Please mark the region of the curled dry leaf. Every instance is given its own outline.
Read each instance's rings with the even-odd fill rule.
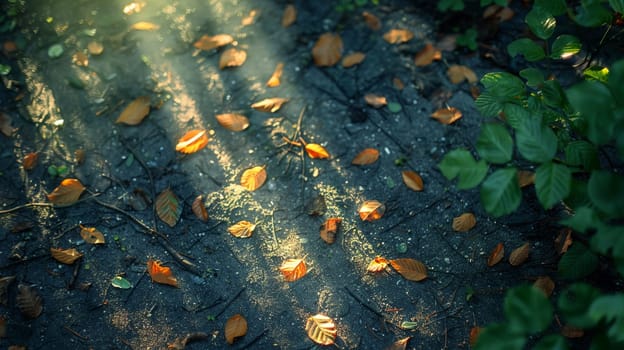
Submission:
[[[423,180],[419,174],[413,171],[409,170],[406,170],[401,172],[403,181],[406,186],[414,191],[422,191],[424,188]]]
[[[356,155],[353,159],[351,163],[351,164],[356,165],[368,165],[374,163],[378,160],[379,156],[379,152],[377,149],[371,148],[366,148]]]
[[[63,206],[69,206],[77,202],[81,194],[85,189],[85,188],[80,181],[76,179],[69,178],[63,180],[59,186],[55,188],[53,192],[47,195],[48,200],[56,206],[62,207]]]
[[[247,56],[246,51],[234,48],[230,48],[222,52],[219,62],[219,68],[222,69],[233,67],[237,67],[243,65],[246,60]]]
[[[307,267],[303,259],[286,259],[279,268],[279,269],[284,277],[285,281],[292,282],[297,280],[303,277],[307,272]]]
[[[269,98],[255,103],[250,106],[257,110],[265,112],[269,112],[273,113],[279,110],[283,104],[284,104],[290,100],[287,98]]]
[[[92,41],[88,43],[87,48],[89,54],[96,56],[102,54],[104,49],[104,47],[102,43],[96,41]]]
[[[330,244],[334,243],[340,224],[342,220],[341,218],[333,217],[326,220],[320,227],[320,236],[326,243]]]
[[[366,24],[371,30],[375,31],[380,30],[382,26],[380,21],[378,17],[371,13],[366,11],[362,12],[362,16]]]
[[[24,170],[31,170],[36,167],[38,159],[38,153],[36,152],[31,152],[24,156],[22,163]]]
[[[461,232],[466,232],[473,228],[476,224],[476,219],[473,213],[464,213],[459,216],[454,218],[452,223],[452,227],[454,231]]]
[[[431,117],[437,120],[441,123],[447,125],[451,124],[458,120],[462,117],[462,112],[454,107],[449,107],[445,108],[441,108],[432,113]]]
[[[406,349],[410,339],[411,339],[411,336],[404,338],[396,341],[391,345],[385,349],[383,350],[404,350]]]
[[[50,252],[53,258],[61,263],[69,265],[73,264],[76,260],[80,259],[83,255],[74,248],[67,249],[57,248],[50,248]]]
[[[204,221],[204,222],[208,220],[208,214],[206,208],[204,204],[203,195],[198,195],[194,200],[192,204],[192,210],[195,215],[202,221]]]
[[[488,267],[491,267],[495,265],[501,261],[504,256],[504,247],[503,243],[498,243],[495,248],[491,251],[488,257],[487,263]]]
[[[1,111],[0,112],[0,132],[6,136],[11,137],[15,129],[11,126],[11,121],[12,121],[11,117],[7,114]]]
[[[154,31],[159,30],[160,26],[151,22],[143,21],[139,21],[141,22],[134,23],[131,27],[132,30],[143,31]]]
[[[554,281],[548,276],[541,276],[537,278],[533,284],[533,286],[543,291],[547,298],[551,296],[553,291],[554,291],[555,285]]]
[[[2,305],[7,306],[8,302],[8,286],[15,280],[15,276],[8,276],[0,278],[0,305]]]
[[[475,326],[471,328],[469,335],[469,342],[471,347],[475,347],[476,344],[480,333],[482,329],[481,327]]]
[[[509,262],[512,266],[516,266],[520,265],[525,262],[528,258],[530,249],[530,245],[528,242],[515,249],[511,252],[509,258]]]
[[[426,66],[430,64],[435,60],[439,60],[442,58],[441,51],[434,47],[431,43],[427,43],[423,49],[416,54],[415,59],[415,66],[420,67]]]
[[[16,299],[16,303],[19,309],[23,316],[30,319],[34,319],[39,317],[43,310],[42,299],[33,288],[24,284],[18,284],[18,293]]]
[[[389,262],[386,258],[379,256],[377,256],[370,262],[367,268],[368,273],[369,272],[373,272],[374,273],[384,271],[389,263]]]
[[[243,220],[231,226],[227,229],[230,234],[235,237],[240,238],[247,238],[251,237],[256,227],[256,224],[248,221]]]
[[[281,82],[280,80],[283,72],[284,64],[280,62],[280,63],[277,64],[275,69],[272,75],[269,79],[266,84],[267,87],[275,87],[279,86]]]
[[[171,227],[174,227],[181,216],[182,212],[182,203],[171,189],[167,188],[157,196],[155,203],[155,209],[158,216],[161,220]]]
[[[572,234],[572,230],[569,228],[563,228],[559,233],[557,237],[554,242],[555,244],[555,251],[560,255],[566,252],[570,246],[573,242],[571,234]]]
[[[84,241],[91,244],[105,244],[105,238],[103,234],[98,230],[94,227],[86,227],[82,225],[80,225],[81,231],[80,229],[80,234]]]
[[[364,98],[367,104],[375,108],[380,108],[386,105],[387,105],[387,100],[385,96],[382,96],[374,94],[365,94]]]
[[[218,34],[214,36],[203,35],[193,44],[195,48],[206,51],[221,47],[231,43],[235,40],[231,35],[227,34]]]
[[[241,186],[245,187],[248,191],[254,191],[261,187],[264,183],[266,181],[267,175],[266,171],[264,166],[255,166],[244,171],[241,177]]]
[[[478,79],[475,73],[469,68],[465,66],[461,65],[451,65],[447,71],[447,75],[453,84],[459,84],[466,80],[471,84],[474,84],[478,82]]]
[[[147,270],[151,278],[152,282],[169,285],[174,287],[178,287],[178,283],[176,278],[169,267],[163,266],[158,262],[152,259],[148,259],[147,264]]]
[[[334,344],[337,333],[336,327],[333,321],[330,317],[321,314],[317,314],[308,318],[306,324],[305,329],[310,339],[316,343],[322,345],[330,345]]]
[[[531,171],[523,170],[518,170],[517,174],[519,186],[522,188],[530,185],[534,184],[535,178],[535,173]]]
[[[199,332],[194,333],[190,333],[183,337],[179,337],[175,339],[173,343],[168,343],[167,349],[172,350],[184,350],[186,347],[186,345],[192,342],[202,340],[206,340],[210,338],[207,333]]]
[[[137,98],[126,107],[122,112],[116,121],[116,123],[122,123],[128,125],[136,125],[140,124],[145,117],[149,114],[150,110],[150,105],[151,101],[149,96],[142,96]]]
[[[179,152],[186,154],[194,153],[202,149],[206,146],[209,141],[206,130],[198,129],[194,129],[186,133],[179,139],[175,149]]]
[[[227,320],[225,325],[224,332],[227,343],[231,345],[234,342],[235,338],[244,336],[247,333],[248,327],[246,319],[240,314],[235,314]]]
[[[215,116],[219,124],[226,129],[230,131],[239,132],[244,130],[248,128],[250,124],[248,118],[243,115],[232,113],[226,113],[224,114],[219,114]]]
[[[406,42],[410,40],[414,37],[414,35],[410,30],[404,29],[391,29],[390,31],[386,32],[383,36],[384,40],[389,43],[392,44],[398,44]]]
[[[374,221],[379,219],[384,216],[385,210],[385,205],[380,202],[376,200],[366,200],[360,207],[358,212],[361,220],[366,221]]]
[[[341,38],[338,34],[330,33],[324,33],[319,37],[312,50],[312,54],[315,65],[320,66],[332,66],[339,62],[342,55],[343,47],[343,43]]]
[[[295,6],[291,4],[287,4],[285,8],[282,16],[281,23],[282,27],[286,28],[292,25],[296,20],[297,16],[297,12]]]
[[[400,274],[405,278],[412,281],[421,281],[427,278],[428,274],[427,271],[427,267],[421,262],[417,260],[409,258],[402,258],[400,259],[395,259],[390,261],[391,266]]]
[[[361,63],[365,58],[366,56],[364,53],[360,52],[355,52],[345,56],[342,60],[342,65],[344,68],[348,68]]]
[[[305,145],[305,150],[310,158],[315,159],[326,159],[330,157],[330,156],[327,150],[322,146],[318,144],[312,143],[310,143]]]

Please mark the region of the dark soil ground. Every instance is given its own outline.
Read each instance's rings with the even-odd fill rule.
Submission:
[[[79,179],[87,188],[80,202],[68,207],[32,206],[0,215],[0,277],[15,276],[7,291],[8,302],[0,308],[7,332],[0,346],[23,345],[30,349],[162,349],[187,334],[201,332],[208,336],[187,344],[186,349],[318,349],[305,333],[306,318],[318,313],[330,316],[337,326],[337,349],[383,349],[406,337],[412,337],[407,349],[467,349],[469,329],[502,319],[502,301],[506,288],[554,273],[556,257],[551,245],[555,232],[546,213],[539,210],[530,187],[518,214],[495,221],[482,212],[477,191],[459,191],[441,175],[436,165],[447,151],[459,147],[473,148],[481,120],[467,84],[452,85],[445,74],[449,64],[466,64],[480,76],[505,64],[500,36],[491,36],[477,54],[459,49],[426,67],[415,68],[413,57],[428,42],[440,40],[432,4],[392,1],[364,8],[381,18],[382,30],[372,32],[361,18],[362,9],[346,13],[336,12],[334,1],[296,1],[297,21],[287,29],[279,24],[286,1],[197,0],[162,2],[148,1],[140,13],[123,15],[123,2],[52,1],[27,2],[16,29],[2,38],[18,42],[19,51],[1,57],[13,70],[2,87],[2,109],[16,130],[11,137],[0,135],[0,204],[4,210],[28,203],[49,203],[46,197],[63,179],[48,173],[48,166],[67,166],[67,177]],[[363,51],[367,57],[359,66],[319,68],[312,63],[311,47],[323,32],[339,32],[344,42],[344,52]],[[249,55],[243,67],[219,70],[220,50],[198,51],[192,45],[202,34],[230,33]],[[365,270],[374,257],[418,259],[429,268],[429,278],[420,282],[408,281],[392,269],[373,275]],[[182,217],[173,228],[156,218],[152,204],[156,195],[170,187],[183,203]],[[527,241],[532,245],[528,262],[516,268],[505,261],[489,269],[486,256],[501,241],[509,251]],[[114,123],[125,106],[143,94],[153,98],[151,114],[138,127]],[[43,312],[35,319],[24,318],[16,304],[17,284],[31,285],[43,302]],[[178,139],[190,129],[207,129],[211,139],[206,149],[186,156],[174,151]],[[330,152],[331,159],[311,159],[282,139],[298,131],[306,141],[321,144]],[[150,257],[172,268],[180,288],[150,282],[145,266]],[[252,166],[266,166],[268,181],[253,193],[239,185],[241,173]],[[285,282],[278,268],[288,258],[305,258],[309,272],[297,282]],[[248,322],[247,334],[228,346],[224,336],[224,323],[233,315],[242,314]],[[239,112],[250,118],[249,129],[231,133],[216,122],[216,113]],[[358,217],[358,206],[374,198],[388,207],[382,219],[366,223]],[[104,43],[104,54],[89,57],[89,67],[76,66],[71,57],[94,39]],[[319,226],[329,217],[343,218],[336,240],[331,246],[319,238]],[[50,256],[51,247],[75,248],[85,255],[75,265],[63,265]],[[451,125],[440,124],[429,115],[445,104],[462,110],[463,118]],[[250,104],[272,96],[291,99],[276,114],[251,110]],[[452,231],[452,219],[466,211],[476,214],[477,226],[465,234]],[[252,238],[242,239],[230,235],[226,228],[242,219],[258,223]],[[402,106],[399,112],[367,106],[362,96],[375,92]],[[368,146],[380,150],[380,160],[369,166],[351,166],[352,157]],[[390,45],[381,36],[392,28],[410,29],[416,36],[406,44]],[[89,245],[80,238],[79,225],[98,228],[107,239],[105,245]],[[415,170],[424,179],[424,192],[411,191],[402,183],[401,170]],[[204,195],[210,219],[203,223],[190,210],[196,196]],[[279,61],[285,64],[281,86],[271,89],[264,85]],[[21,165],[24,155],[39,151],[38,166],[27,172]],[[159,24],[157,31],[131,31],[130,26],[140,20]],[[120,290],[110,285],[114,276],[124,276],[134,287]],[[57,60],[48,57],[48,47],[61,42],[66,50]],[[322,197],[327,208],[309,216],[311,200]],[[253,25],[240,25],[252,9],[257,11]],[[75,163],[74,152],[81,148],[86,154],[83,164]],[[411,331],[399,327],[403,321],[416,322]],[[401,91],[392,84],[397,76],[406,85]],[[496,60],[483,58],[487,50]]]

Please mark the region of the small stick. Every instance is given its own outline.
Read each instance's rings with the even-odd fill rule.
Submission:
[[[246,287],[243,287],[237,292],[235,296],[231,298],[228,302],[226,302],[222,309],[215,315],[215,319],[219,317],[229,306],[231,304],[242,294],[242,292],[246,290]]]
[[[26,208],[31,207],[51,207],[55,206],[51,203],[26,203],[28,204],[19,205],[19,206],[4,210],[0,210],[0,215],[5,214],[7,214],[16,211]]]
[[[78,260],[74,266],[74,271],[73,269],[72,277],[68,285],[68,290],[73,290],[75,287],[75,283],[76,281],[80,270],[81,264],[82,259],[78,259]]]
[[[64,325],[63,328],[70,333],[75,336],[82,340],[87,341],[89,340],[88,337],[83,336],[76,331],[69,327],[70,326]]]
[[[359,297],[350,290],[348,286],[344,286],[344,287],[348,293],[350,295],[363,306],[367,309],[369,310],[379,317],[383,319],[384,319],[384,317],[382,313],[366,303]]]

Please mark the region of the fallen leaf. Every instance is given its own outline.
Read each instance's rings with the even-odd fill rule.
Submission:
[[[11,117],[7,114],[3,112],[0,111],[0,132],[2,132],[5,136],[10,137],[11,137],[15,129],[11,126]]]
[[[515,249],[511,252],[509,258],[509,262],[512,266],[516,266],[520,265],[525,262],[528,258],[530,249],[530,245],[528,242]]]
[[[327,150],[322,146],[318,144],[312,143],[310,143],[305,145],[305,149],[309,157],[313,159],[326,159],[330,157],[330,156]]]
[[[355,52],[345,56],[342,60],[342,65],[344,68],[348,68],[361,63],[365,58],[366,56],[364,53],[360,52]]]
[[[441,108],[432,113],[431,117],[437,120],[442,124],[449,125],[460,119],[462,116],[462,112],[454,107],[448,107],[446,108]]]
[[[234,342],[235,338],[244,336],[247,333],[248,327],[246,319],[240,314],[235,314],[226,321],[224,332],[227,343],[231,345]]]
[[[80,234],[84,241],[91,244],[105,244],[105,238],[103,234],[98,230],[94,227],[86,227],[82,225],[80,225],[81,231],[80,229]]]
[[[178,287],[178,283],[176,278],[169,267],[163,266],[158,262],[152,259],[148,259],[147,264],[147,270],[153,282],[169,285],[174,287]]]
[[[453,84],[459,84],[466,80],[471,84],[474,84],[478,82],[478,79],[475,73],[469,68],[465,66],[461,65],[451,65],[447,71],[447,75]]]
[[[390,31],[386,32],[383,36],[384,40],[389,43],[392,44],[398,44],[406,42],[410,40],[414,37],[414,35],[410,30],[404,29],[391,29]]]
[[[83,255],[74,248],[67,249],[57,248],[50,248],[50,252],[53,258],[61,263],[69,265],[73,264],[76,260],[80,259]]]
[[[171,189],[167,188],[157,196],[155,203],[155,209],[158,216],[161,220],[171,227],[174,227],[181,216],[183,207],[182,203]]]
[[[476,219],[473,213],[464,213],[459,216],[454,218],[452,223],[452,227],[454,231],[461,232],[466,232],[473,228],[476,224]]]
[[[36,167],[38,159],[38,153],[36,152],[32,152],[25,155],[22,162],[22,167],[23,165],[24,170],[31,170]]]
[[[149,114],[150,110],[150,105],[151,101],[149,96],[141,96],[136,99],[127,106],[122,112],[116,121],[116,123],[122,123],[128,125],[136,125],[140,124],[145,117]]]
[[[341,218],[333,217],[327,219],[320,227],[320,236],[326,243],[330,244],[334,243],[340,224],[342,220]]]
[[[381,29],[381,22],[378,17],[371,13],[366,11],[362,12],[362,16],[366,24],[371,30],[376,31]]]
[[[581,328],[575,327],[567,324],[562,327],[561,332],[562,335],[567,338],[579,338],[584,336],[584,330]]]
[[[404,350],[406,349],[410,339],[411,339],[411,336],[395,341],[393,344],[383,350]]]
[[[377,94],[369,94],[371,93],[364,95],[364,98],[367,104],[375,108],[380,108],[386,105],[387,105],[387,100],[385,96],[375,95]]]
[[[420,67],[426,66],[430,64],[435,60],[439,60],[442,58],[441,51],[434,47],[431,43],[427,43],[423,49],[416,54],[415,59],[415,66]]]
[[[371,148],[366,148],[356,155],[353,159],[351,163],[351,164],[356,165],[368,165],[374,163],[378,160],[379,156],[379,152],[377,149]]]
[[[501,261],[504,256],[504,247],[503,243],[498,243],[494,249],[491,252],[488,257],[487,264],[488,267],[491,267],[495,265]]]
[[[242,175],[240,184],[248,190],[250,191],[254,191],[261,187],[264,183],[266,181],[267,175],[266,171],[264,166],[255,166],[244,171]]]
[[[272,75],[269,79],[266,84],[267,87],[275,87],[279,86],[281,82],[280,83],[281,76],[283,72],[284,64],[280,62],[280,63],[277,64],[275,69]]]
[[[94,41],[88,42],[87,49],[89,53],[90,54],[96,56],[102,54],[104,49],[103,44],[99,43],[101,42]]]
[[[374,221],[379,219],[384,216],[385,210],[385,205],[380,202],[376,200],[366,200],[360,207],[358,212],[361,220],[366,221]]]
[[[206,51],[221,47],[231,43],[235,40],[231,35],[227,34],[218,34],[213,36],[203,35],[193,44],[195,48]]]
[[[206,130],[198,129],[194,129],[186,133],[179,139],[175,149],[180,152],[185,154],[189,154],[194,153],[202,149],[206,146],[209,141]]]
[[[297,280],[303,277],[307,272],[307,268],[305,263],[303,259],[286,259],[279,268],[279,269],[284,277],[284,281],[292,282]]]
[[[393,84],[396,89],[400,91],[401,90],[403,90],[405,86],[403,82],[400,78],[396,77],[394,77],[393,80]]]
[[[53,190],[53,192],[47,195],[48,200],[56,206],[61,207],[65,206],[69,206],[77,202],[81,194],[85,189],[85,188],[78,179],[69,178],[63,180],[60,185]]]
[[[442,51],[445,51],[450,52],[455,51],[456,47],[457,46],[456,41],[458,34],[449,34],[444,36],[436,43],[436,47]]]
[[[321,314],[317,314],[308,318],[306,324],[305,329],[310,339],[316,343],[322,345],[330,345],[334,344],[337,333],[336,327],[333,321],[330,317]]]
[[[132,288],[132,285],[130,281],[121,276],[115,276],[111,281],[111,285],[116,288],[123,289],[128,289]]]
[[[514,15],[514,11],[508,7],[504,7],[496,4],[492,4],[484,9],[482,17],[484,19],[495,19],[499,23],[510,20]]]
[[[370,262],[367,268],[368,273],[369,272],[373,272],[374,273],[384,271],[389,263],[389,262],[386,258],[379,256],[377,256]]]
[[[224,114],[219,114],[215,116],[219,124],[226,129],[230,131],[239,132],[244,130],[248,128],[250,124],[248,118],[244,115],[233,113],[226,113]]]
[[[409,258],[402,258],[400,259],[395,259],[389,261],[392,267],[400,274],[405,278],[412,281],[421,281],[427,278],[427,267],[421,262],[417,260]]]
[[[535,178],[535,173],[531,171],[523,170],[518,170],[517,174],[519,186],[522,188],[530,185],[534,184]]]
[[[297,12],[295,6],[291,4],[287,4],[285,8],[282,16],[281,23],[282,27],[286,28],[292,25],[296,20],[297,16]]]
[[[15,276],[6,276],[0,278],[0,305],[8,306],[8,286],[15,280]]]
[[[42,300],[41,298],[34,289],[24,284],[18,284],[18,293],[16,297],[16,303],[19,309],[23,316],[29,319],[34,319],[39,317],[43,310]]]
[[[557,237],[554,242],[555,244],[555,251],[560,255],[566,252],[570,246],[573,242],[572,237],[572,230],[569,228],[563,228],[559,233]]]
[[[78,66],[80,66],[87,67],[89,62],[88,57],[86,54],[81,51],[77,51],[72,57],[72,62]]]
[[[84,162],[86,154],[84,150],[82,149],[77,149],[74,153],[74,160],[76,163],[76,164],[80,165]]]
[[[201,332],[196,332],[194,333],[190,333],[183,337],[179,337],[175,339],[172,343],[167,343],[167,349],[172,350],[184,350],[188,344],[195,341],[204,340],[210,339],[210,337],[207,333]]]
[[[328,33],[324,33],[319,37],[312,50],[312,54],[315,65],[320,66],[332,66],[339,62],[342,55],[343,47],[343,43],[341,38],[338,34]]]
[[[537,278],[533,284],[533,286],[543,291],[547,298],[551,296],[553,291],[554,291],[555,285],[554,281],[548,276],[541,276]]]
[[[405,170],[401,172],[403,181],[406,186],[410,189],[414,191],[422,191],[424,188],[423,180],[419,174],[413,171],[409,170]]]
[[[279,110],[283,104],[284,104],[290,100],[287,98],[274,98],[269,98],[255,103],[250,106],[257,110],[265,112],[269,112],[273,113]]]
[[[475,326],[471,328],[469,335],[469,342],[471,347],[474,348],[476,344],[480,333],[482,329],[481,327]]]
[[[240,238],[247,238],[251,237],[257,225],[248,221],[243,220],[231,226],[227,229],[230,234],[235,237]]]
[[[233,48],[229,48],[224,51],[221,55],[219,62],[219,68],[222,69],[241,66],[246,61],[247,55],[246,51]]]
[[[204,204],[203,195],[198,195],[194,200],[192,204],[192,210],[196,217],[205,222],[206,221],[208,220],[208,214],[206,208]]]
[[[248,15],[240,21],[242,26],[247,26],[252,25],[255,21],[257,17],[258,13],[258,11],[254,9],[252,9]]]
[[[154,31],[159,30],[160,26],[154,23],[145,21],[139,21],[141,22],[134,23],[131,27],[131,29],[139,31]]]

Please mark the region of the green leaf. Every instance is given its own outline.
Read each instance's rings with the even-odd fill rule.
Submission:
[[[564,165],[554,163],[549,161],[542,164],[536,169],[535,184],[536,193],[539,201],[545,209],[549,209],[562,200],[567,197],[570,191],[570,186],[572,177],[569,168]]]
[[[595,229],[599,227],[600,221],[597,215],[593,209],[589,207],[584,206],[577,209],[573,215],[560,221],[560,223],[567,226],[571,228],[575,231],[580,233],[584,233],[591,229]]]
[[[581,50],[582,45],[580,41],[576,36],[563,34],[557,37],[552,45],[550,57],[554,59],[565,59],[577,53]]]
[[[506,324],[495,324],[487,327],[480,332],[474,350],[522,350],[527,340],[524,334],[512,331]]]
[[[503,109],[505,103],[517,101],[522,99],[526,92],[525,86],[522,80],[512,74],[504,72],[495,72],[485,74],[480,81],[485,87],[485,91],[476,99],[475,104],[481,113],[485,116],[497,116]]]
[[[575,22],[582,26],[591,27],[595,27],[612,22],[612,17],[611,12],[598,1],[582,1],[582,6],[577,6],[578,13],[572,16]]]
[[[587,315],[588,311],[594,300],[600,296],[600,290],[586,283],[575,283],[566,288],[559,297],[558,302],[558,310],[563,316],[567,323],[568,323],[572,326],[582,328],[591,328],[597,323]]]
[[[511,127],[515,129],[520,128],[524,121],[524,120],[528,119],[532,117],[530,112],[524,107],[516,104],[510,103],[504,104],[504,112],[506,120]]]
[[[517,168],[510,168],[500,169],[491,174],[482,184],[480,192],[481,200],[487,212],[496,217],[511,213],[516,210],[521,201],[521,193],[517,178]]]
[[[565,98],[565,94],[558,80],[548,80],[543,83],[542,91],[544,104],[551,107],[556,107],[563,108],[566,101]]]
[[[612,226],[598,223],[596,226],[598,228],[596,234],[591,238],[590,242],[592,249],[601,254],[606,255],[611,254],[615,256],[624,257],[624,234],[622,234],[623,226]]]
[[[607,335],[614,340],[620,342],[624,341],[624,293],[620,293],[616,294],[599,296],[591,305],[588,312],[588,316],[597,322],[603,319],[610,323],[608,327]]]
[[[466,47],[471,50],[476,50],[477,48],[477,38],[478,34],[477,30],[473,28],[468,28],[464,33],[459,35],[456,37],[456,41],[457,45]]]
[[[568,251],[563,255],[558,264],[558,273],[562,278],[571,279],[579,279],[589,275],[598,267],[598,257],[584,245],[576,240],[570,247]]]
[[[126,279],[120,276],[117,276],[112,279],[111,285],[116,288],[124,289],[128,289],[132,288],[132,284]]]
[[[457,187],[460,189],[469,189],[479,185],[487,173],[488,167],[484,160],[476,161],[468,150],[457,149],[446,154],[443,159],[438,165],[442,173],[448,180],[452,180],[456,177],[459,177]]]
[[[524,120],[522,124],[518,129],[516,135],[516,141],[518,149],[521,155],[526,159],[537,163],[541,163],[549,161],[555,156],[557,149],[557,140],[556,136],[552,130],[541,123],[541,117],[532,117]]]
[[[567,5],[565,0],[535,0],[534,7],[538,7],[543,10],[555,16],[561,15],[567,12]]]
[[[615,12],[622,14],[624,13],[624,0],[609,0],[609,3]]]
[[[624,218],[624,176],[619,175],[603,170],[597,170],[592,172],[588,184],[588,194],[593,203],[598,209],[615,218]]]
[[[553,33],[556,26],[556,20],[553,15],[546,11],[533,7],[525,17],[525,21],[531,30],[535,35],[541,39],[545,40],[549,38]]]
[[[572,178],[570,194],[564,200],[565,204],[569,207],[573,209],[579,208],[583,206],[587,206],[591,204],[587,191],[587,182]]]
[[[486,117],[494,117],[498,116],[503,109],[505,105],[506,98],[499,97],[492,94],[486,90],[479,95],[475,101],[475,105],[481,114]]]
[[[446,12],[447,10],[458,11],[462,11],[464,8],[464,1],[462,0],[440,0],[437,5],[438,10],[441,12]]]
[[[388,110],[393,113],[397,113],[401,111],[402,109],[402,105],[396,102],[389,102],[387,105]]]
[[[585,79],[590,81],[595,80],[603,83],[607,83],[609,75],[609,70],[607,67],[595,66],[594,67],[590,67],[583,71],[583,75]]]
[[[553,317],[553,308],[543,291],[529,285],[525,285],[510,289],[507,293],[504,302],[504,312],[511,329],[520,333],[528,334],[532,334],[543,331],[551,324]]]
[[[517,55],[523,55],[527,61],[532,62],[541,60],[545,58],[546,56],[543,48],[532,40],[527,38],[523,38],[515,40],[508,45],[507,50],[510,56],[514,57]]]
[[[499,164],[503,164],[511,160],[513,148],[513,140],[506,128],[502,124],[486,123],[481,125],[482,127],[480,135],[477,140],[476,148],[481,158],[482,158],[491,163]]]
[[[6,76],[7,75],[11,72],[11,66],[2,64],[0,64],[0,75]]]
[[[611,71],[608,77],[608,85],[612,93],[612,96],[624,96],[624,59],[621,59],[613,64],[611,67]],[[620,98],[614,101],[621,106],[624,106],[624,100]]]
[[[536,68],[527,68],[520,71],[519,74],[521,77],[527,80],[527,85],[531,87],[537,87],[544,83],[544,76],[542,71]]]
[[[565,149],[566,163],[573,166],[582,166],[585,170],[589,171],[600,168],[600,164],[598,158],[597,148],[592,144],[586,141],[580,140],[569,142]]]
[[[542,338],[532,349],[535,350],[567,350],[568,348],[565,338],[559,334],[551,334]]]

